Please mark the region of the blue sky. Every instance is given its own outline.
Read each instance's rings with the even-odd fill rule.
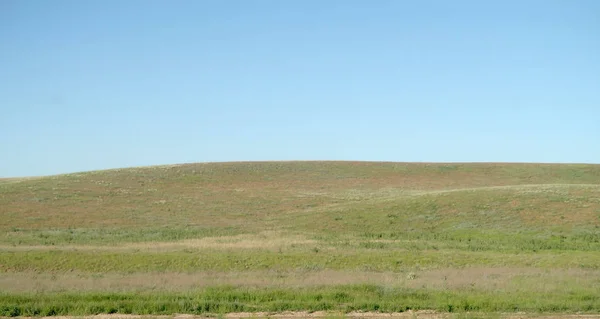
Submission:
[[[31,1],[0,0],[0,177],[42,175],[121,167],[192,162],[263,160],[343,160],[481,162],[600,162],[600,0],[504,0],[500,1],[390,0],[204,0],[147,0]]]

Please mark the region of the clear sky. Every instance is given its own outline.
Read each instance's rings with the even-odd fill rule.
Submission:
[[[495,1],[431,0],[87,0],[2,0],[0,4],[0,176],[30,176],[132,166],[194,162],[264,160],[344,160],[478,162],[600,162],[600,0],[499,0]]]

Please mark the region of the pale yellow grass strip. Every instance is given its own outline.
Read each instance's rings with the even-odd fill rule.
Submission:
[[[232,236],[213,237],[209,237],[170,242],[155,242],[129,243],[118,245],[109,246],[105,245],[62,245],[58,246],[38,245],[4,245],[0,246],[0,250],[11,251],[44,250],[80,250],[119,251],[123,250],[168,251],[190,248],[195,249],[261,249],[274,250],[288,248],[292,246],[302,245],[315,244],[316,240],[311,240],[296,234],[286,234],[276,231],[267,231],[257,234],[248,234]]]
[[[56,274],[28,272],[16,273],[0,273],[0,291],[11,292],[102,291],[145,291],[157,289],[164,291],[183,291],[217,285],[228,285],[256,287],[275,287],[292,288],[311,287],[324,285],[371,284],[392,287],[439,289],[475,289],[481,291],[495,291],[500,289],[506,291],[518,290],[528,287],[537,292],[554,291],[569,286],[594,288],[600,285],[600,270],[584,270],[580,269],[562,270],[557,269],[515,268],[472,267],[461,269],[446,269],[406,272],[381,272],[328,270],[314,271],[295,270],[285,271],[266,270],[262,271],[177,273],[90,274],[77,272]]]

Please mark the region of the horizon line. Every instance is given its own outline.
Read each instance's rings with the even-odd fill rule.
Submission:
[[[185,162],[166,164],[157,164],[134,166],[129,166],[106,168],[70,172],[44,175],[14,176],[6,177],[0,176],[0,180],[27,179],[53,177],[76,174],[81,174],[99,172],[125,170],[143,168],[141,169],[164,167],[170,167],[200,164],[229,164],[272,163],[313,163],[317,162],[332,163],[358,163],[391,164],[431,164],[435,165],[452,164],[477,164],[500,165],[506,164],[517,165],[600,165],[600,163],[584,162],[538,162],[516,161],[502,161],[498,162],[492,161],[401,161],[379,160],[236,160],[229,160],[227,161],[209,161]]]

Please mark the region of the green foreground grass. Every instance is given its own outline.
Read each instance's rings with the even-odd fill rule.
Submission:
[[[409,310],[431,309],[445,312],[478,311],[489,312],[522,311],[531,312],[600,311],[600,302],[595,294],[588,291],[570,291],[568,295],[549,293],[540,294],[533,300],[527,293],[507,293],[501,292],[487,293],[468,291],[457,291],[453,292],[418,289],[387,289],[383,287],[370,285],[353,285],[333,287],[319,287],[307,289],[258,289],[234,287],[215,287],[202,290],[178,294],[166,293],[105,293],[38,295],[0,295],[0,299],[3,305],[0,309],[0,316],[27,316],[84,315],[106,313],[139,314],[162,314],[185,313],[195,314],[241,312],[324,311],[338,311],[345,312],[356,311],[401,312]]]
[[[21,180],[0,183],[0,291],[0,316],[87,315],[101,313],[147,314],[307,311],[370,311],[389,312],[424,309],[452,312],[600,312],[600,165],[498,164],[420,164],[341,162],[296,162],[288,163],[242,163],[196,164],[91,172]]]

